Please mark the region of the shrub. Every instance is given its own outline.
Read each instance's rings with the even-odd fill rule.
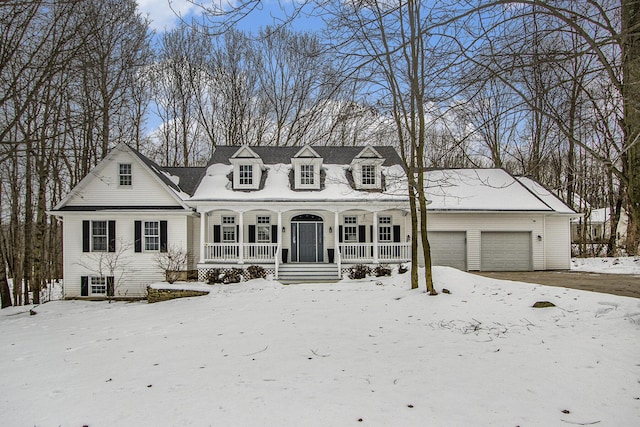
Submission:
[[[380,265],[376,266],[373,272],[376,277],[389,276],[391,275],[391,268],[388,267],[390,266],[384,265]]]
[[[266,278],[267,274],[265,270],[262,266],[252,265],[247,268],[247,269],[249,276],[250,279],[265,278]]]
[[[208,271],[207,276],[207,283],[210,284],[214,284],[223,283],[223,281],[224,275],[220,268],[215,268]]]
[[[237,283],[241,282],[243,274],[243,269],[237,268],[232,268],[232,269],[225,272],[223,279],[223,283],[227,284],[232,283]]]
[[[358,264],[350,268],[349,276],[347,276],[351,279],[362,279],[366,277],[370,272],[370,268],[367,266],[362,264]]]
[[[408,270],[408,269],[405,265],[401,264],[398,267],[398,272],[399,274],[403,274],[407,272]]]

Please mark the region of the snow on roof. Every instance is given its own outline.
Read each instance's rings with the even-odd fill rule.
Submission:
[[[514,177],[502,169],[448,169],[444,170],[434,170],[425,172],[425,182],[427,197],[431,202],[427,208],[432,211],[444,210],[451,211],[543,211],[552,212],[554,209],[545,203]]]
[[[543,201],[555,211],[561,213],[567,213],[571,214],[576,212],[568,206],[560,199],[541,184],[528,177],[517,177],[518,181],[528,188],[532,193]]]
[[[348,166],[340,164],[324,164],[323,168],[326,173],[325,186],[323,190],[295,191],[290,188],[289,174],[292,168],[291,164],[278,163],[267,165],[267,178],[263,189],[252,191],[233,191],[228,175],[232,172],[233,165],[218,163],[209,165],[206,173],[190,201],[337,201],[400,201],[404,202],[408,201],[406,176],[402,167],[398,165],[382,167],[382,171],[385,177],[386,188],[385,192],[372,192],[355,190],[349,183],[346,174]]]

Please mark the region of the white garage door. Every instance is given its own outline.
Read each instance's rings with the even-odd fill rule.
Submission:
[[[532,270],[531,240],[531,232],[481,232],[481,271],[528,271]]]
[[[465,271],[467,270],[466,259],[466,232],[451,232],[437,231],[428,233],[428,237],[431,250],[432,265],[453,267]]]

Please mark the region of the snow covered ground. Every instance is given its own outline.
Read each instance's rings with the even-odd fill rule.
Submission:
[[[37,315],[29,315],[28,307],[15,307],[0,311],[0,423],[4,426],[304,426],[567,426],[574,425],[625,426],[640,425],[640,299],[489,279],[446,268],[435,268],[436,288],[448,288],[452,293],[428,297],[423,288],[410,291],[407,274],[338,283],[284,286],[272,281],[257,280],[235,285],[216,285],[208,296],[154,304],[69,301],[50,302],[35,308]],[[557,307],[537,309],[530,307],[538,300],[552,301]]]
[[[604,257],[602,258],[572,258],[571,267],[572,270],[577,271],[614,274],[636,274],[640,275],[640,257],[614,257],[608,258]]]

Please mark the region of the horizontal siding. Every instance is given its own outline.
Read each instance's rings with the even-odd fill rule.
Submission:
[[[67,206],[174,206],[179,204],[173,196],[168,192],[166,187],[157,180],[142,164],[138,159],[127,152],[113,150],[108,158],[109,162],[99,171],[94,170],[90,176],[91,180],[81,191],[69,200]],[[119,163],[132,163],[132,186],[119,186]]]
[[[545,224],[545,232],[544,239],[545,249],[546,269],[569,269],[571,260],[570,233],[569,218],[560,216],[554,217],[546,217]]]
[[[285,229],[282,239],[282,248],[290,248],[290,228],[291,219],[300,214],[314,214],[319,216],[323,219],[324,225],[324,244],[325,248],[335,248],[335,238],[334,234],[338,232],[338,227],[334,224],[335,216],[334,212],[318,210],[316,211],[290,211],[282,213],[282,225]],[[239,224],[239,213],[226,210],[215,210],[208,214],[206,223],[205,242],[213,242],[213,225],[221,225],[223,216],[234,216],[236,219],[236,224]],[[392,216],[392,221],[393,225],[401,225],[402,240],[403,242],[410,233],[410,216],[405,215],[403,211],[394,209],[394,210],[379,212],[378,216]],[[342,224],[344,216],[355,215],[358,217],[358,225],[364,225],[366,228],[366,238],[368,243],[372,241],[371,230],[370,226],[373,224],[373,214],[360,210],[354,210],[339,213],[339,222]],[[256,224],[257,216],[270,216],[271,220],[271,224],[276,225],[278,216],[276,212],[265,210],[256,210],[243,213],[243,233],[247,242],[248,225]],[[332,233],[329,233],[329,227],[332,227]]]
[[[64,273],[65,283],[64,294],[66,298],[80,297],[81,276],[98,276],[100,271],[99,262],[106,260],[109,254],[100,252],[82,253],[82,220],[116,220],[116,253],[119,253],[120,248],[124,248],[118,259],[114,276],[116,284],[115,297],[143,297],[146,293],[146,286],[154,282],[164,280],[164,273],[157,265],[158,252],[146,252],[138,253],[134,252],[134,220],[167,220],[167,243],[170,248],[174,247],[187,250],[187,216],[140,215],[128,214],[115,217],[104,214],[71,215],[67,214],[64,219],[63,225],[64,239]],[[108,275],[108,268],[103,268],[103,274]]]
[[[432,212],[428,213],[428,231],[467,231],[467,268],[473,271],[480,270],[481,264],[480,254],[481,240],[481,232],[486,231],[522,231],[531,232],[532,238],[532,260],[534,270],[545,270],[544,243],[537,240],[537,235],[544,235],[544,215],[540,214],[480,213],[472,214],[460,213],[462,214]]]

